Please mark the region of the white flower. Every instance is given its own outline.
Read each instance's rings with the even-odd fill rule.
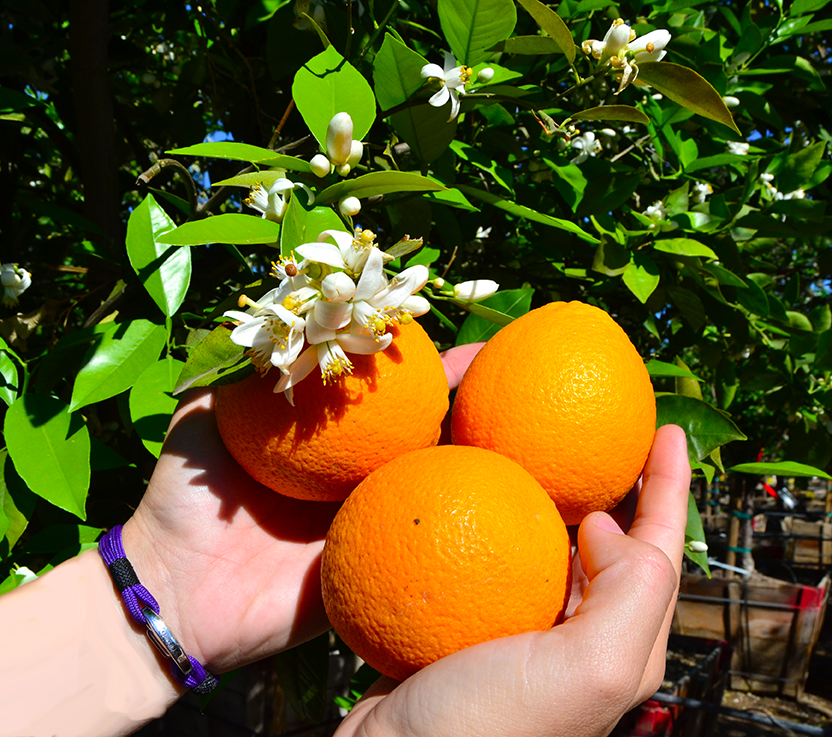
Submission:
[[[580,164],[587,160],[587,158],[596,156],[603,148],[601,143],[592,131],[588,131],[583,134],[572,139],[571,144],[572,148],[578,150],[578,154],[572,159],[570,163],[575,164]]]
[[[252,362],[260,373],[266,374],[272,366],[283,369],[292,364],[299,356],[304,343],[304,334],[305,320],[280,305],[271,305],[263,306],[251,302],[256,311],[253,315],[233,310],[223,314],[242,323],[233,330],[230,337],[235,344],[249,348],[245,355],[251,356]]]
[[[454,297],[460,301],[469,302],[478,302],[491,296],[499,290],[499,285],[494,281],[486,279],[467,281],[459,284],[454,287]]]
[[[766,172],[759,175],[759,180],[765,184],[765,185],[769,185],[773,182],[774,178],[774,174]]]
[[[662,201],[656,201],[645,210],[642,215],[656,221],[665,220],[669,210],[664,205]]]
[[[696,182],[693,187],[693,192],[690,199],[695,204],[703,204],[713,192],[713,188],[708,182]]]
[[[796,190],[789,193],[783,195],[782,199],[788,200],[795,199],[804,199],[806,195],[805,191],[801,188]]]
[[[13,307],[17,305],[19,296],[31,285],[31,274],[26,270],[13,263],[4,263],[0,268],[0,277],[4,292],[2,300],[3,304],[9,307]]]
[[[282,175],[266,191],[261,184],[255,184],[251,189],[248,197],[244,200],[245,204],[261,213],[261,217],[278,223],[282,222],[293,189],[299,188],[305,190],[310,206],[314,201],[314,195],[306,185],[301,183],[294,183]]]
[[[442,82],[442,88],[429,99],[429,103],[435,107],[443,107],[450,99],[451,107],[449,122],[458,116],[460,107],[459,95],[465,94],[465,86],[469,81],[473,71],[467,66],[456,66],[454,56],[445,51],[444,62],[444,68],[436,64],[427,64],[421,70],[422,78],[437,79]]]
[[[726,143],[729,153],[737,155],[744,155],[749,154],[750,144],[746,142],[740,142],[730,141]]]
[[[583,52],[592,56],[602,64],[610,63],[613,68],[622,70],[621,82],[617,94],[638,78],[638,64],[649,61],[659,61],[666,56],[665,48],[672,36],[666,29],[659,29],[637,38],[634,31],[620,18],[615,20],[602,41],[589,39],[582,43]]]

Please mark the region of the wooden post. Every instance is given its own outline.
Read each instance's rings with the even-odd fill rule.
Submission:
[[[736,552],[738,546],[740,535],[740,519],[734,512],[741,512],[743,507],[743,501],[745,485],[745,477],[740,474],[735,474],[732,479],[731,488],[731,494],[729,504],[729,515],[728,548],[726,556],[726,564],[730,566],[736,566],[737,561]],[[725,573],[730,577],[736,577],[737,574],[730,570]]]

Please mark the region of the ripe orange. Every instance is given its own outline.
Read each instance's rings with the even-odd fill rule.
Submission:
[[[651,380],[640,356],[622,328],[604,310],[579,302],[557,302],[537,309],[509,324],[489,340],[466,371],[455,398],[451,421],[453,443],[495,450],[523,465],[548,491],[567,525],[577,524],[591,511],[608,511],[623,499],[642,471],[655,434],[656,406]]]
[[[479,448],[445,445],[404,454],[372,473],[353,492],[337,514],[327,536],[322,559],[322,591],[328,618],[347,645],[360,657],[384,674],[403,681],[422,667],[465,647],[504,636],[551,628],[562,617],[570,587],[570,543],[566,528],[550,498],[529,473],[507,458]]]
[[[226,447],[252,478],[287,496],[318,501],[342,501],[367,474],[404,452],[437,444],[442,420],[448,409],[448,387],[442,363],[434,344],[417,322],[402,326],[389,326],[395,337],[388,349],[372,355],[349,355],[355,370],[324,387],[318,368],[294,387],[294,408],[281,393],[272,392],[278,378],[272,375],[251,377],[243,381],[219,388],[216,403],[217,424]]]

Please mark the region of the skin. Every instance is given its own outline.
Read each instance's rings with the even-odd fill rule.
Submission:
[[[401,684],[382,678],[339,727],[336,735],[453,735],[604,735],[621,715],[657,690],[664,671],[665,648],[680,574],[690,474],[682,430],[668,425],[658,431],[640,490],[620,519],[628,534],[606,513],[589,516],[578,530],[573,594],[566,622],[550,631],[511,637],[473,647],[439,661]],[[320,597],[319,562],[325,534],[339,505],[292,500],[256,484],[228,455],[217,432],[213,414],[213,392],[202,390],[189,393],[175,413],[166,443],[142,503],[123,529],[124,547],[141,581],[159,602],[163,618],[186,650],[216,675],[296,645],[329,628]],[[167,666],[128,615],[97,552],[90,551],[0,599],[0,691],[5,702],[0,735],[127,735],[163,713],[184,691],[167,673]],[[443,355],[450,386],[455,387],[480,345],[457,348]]]

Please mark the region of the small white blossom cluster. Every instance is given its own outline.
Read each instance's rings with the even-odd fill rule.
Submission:
[[[613,21],[602,41],[588,39],[582,43],[582,50],[603,64],[609,63],[613,68],[622,70],[619,88],[615,94],[618,94],[638,78],[638,64],[649,61],[660,61],[666,54],[665,48],[671,37],[670,33],[663,29],[656,30],[637,38],[633,29],[620,18]]]
[[[760,183],[761,182],[770,198],[774,200],[781,200],[804,199],[806,196],[805,190],[801,188],[788,193],[784,193],[778,190],[772,183],[774,179],[774,175],[770,173],[764,173],[759,176]]]
[[[693,186],[690,198],[691,204],[701,204],[705,203],[707,199],[713,192],[713,188],[709,183],[696,181]]]
[[[601,142],[592,131],[588,131],[571,139],[571,147],[577,151],[577,155],[571,159],[570,164],[580,165],[590,157],[594,157],[603,150],[603,146]]]
[[[326,143],[326,152],[315,155],[310,161],[310,166],[314,174],[321,178],[330,175],[333,171],[342,176],[347,176],[352,169],[359,163],[363,155],[363,142],[353,139],[353,122],[350,115],[344,111],[333,116],[327,128]],[[352,217],[360,213],[361,205],[357,197],[348,195],[340,199],[338,205],[340,212],[347,217]]]
[[[3,293],[2,303],[8,307],[13,307],[17,305],[19,297],[31,284],[31,275],[27,270],[20,267],[14,263],[4,263],[0,268],[0,280],[2,281]]]
[[[383,265],[392,258],[377,248],[374,232],[357,229],[354,234],[332,230],[322,231],[317,242],[303,244],[296,249],[297,255],[285,256],[273,264],[273,276],[281,280],[280,286],[264,295],[257,304],[243,296],[239,306],[249,305],[251,312],[227,311],[226,316],[242,323],[231,332],[231,341],[248,349],[247,354],[262,375],[274,367],[283,373],[273,391],[283,391],[292,404],[292,387],[307,376],[318,364],[325,384],[354,368],[347,354],[371,354],[388,348],[393,334],[386,332],[389,324],[406,323],[429,310],[429,302],[416,294],[426,284],[429,274],[427,267],[419,265],[408,268],[391,279],[385,275]]]
[[[303,183],[293,183],[286,176],[286,169],[277,169],[279,176],[271,186],[266,190],[262,184],[255,184],[250,190],[249,196],[244,200],[245,204],[261,213],[261,217],[278,223],[283,221],[293,189],[301,189],[306,192],[308,204],[312,205],[315,198],[311,190]]]

